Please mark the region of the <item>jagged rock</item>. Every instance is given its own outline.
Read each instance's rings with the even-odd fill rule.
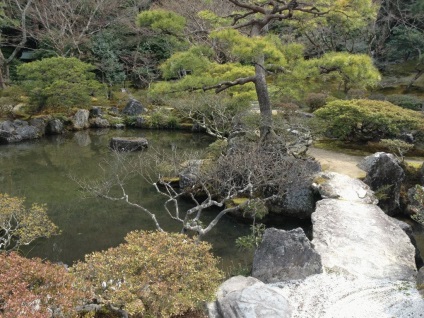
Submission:
[[[415,249],[411,243],[409,238],[401,228],[376,205],[332,199],[325,199],[318,202],[316,210],[312,215],[313,231],[313,243],[316,251],[320,254],[323,267],[329,270],[345,273],[358,277],[365,277],[379,279],[406,280],[412,280],[416,273],[415,258]]]
[[[296,159],[292,159],[298,161],[295,165],[301,168],[299,169],[302,173],[302,177],[298,178],[288,185],[283,196],[279,196],[267,201],[267,206],[270,212],[273,213],[288,217],[293,217],[303,219],[309,218],[314,211],[316,202],[319,198],[311,186],[311,180],[314,175],[321,170],[321,166],[317,161],[309,159],[308,160]]]
[[[334,172],[320,172],[315,176],[313,185],[311,186],[317,191],[318,191],[322,198],[328,198],[339,199],[368,204],[377,204],[378,201],[370,187],[363,182],[345,175]]]
[[[73,129],[76,130],[80,130],[84,129],[89,128],[89,120],[88,122],[89,116],[89,111],[84,109],[79,109],[76,113],[72,118],[71,120],[73,125]]]
[[[204,162],[204,160],[199,159],[201,160],[189,160],[183,164],[182,170],[179,174],[179,187],[182,189],[193,186],[196,182],[201,169],[201,167]]]
[[[142,113],[143,112],[145,112],[145,108],[142,105],[138,100],[132,98],[132,99],[129,100],[122,112],[123,114],[131,116],[136,116]]]
[[[0,123],[0,130],[8,132],[13,132],[15,129],[15,127],[11,121],[4,121]]]
[[[252,270],[252,276],[266,283],[270,283],[287,280],[302,279],[310,275],[321,273],[322,269],[320,256],[316,253],[302,229],[298,228],[290,231],[279,230],[274,228],[270,228],[265,231],[262,242],[255,252]]]
[[[58,134],[62,134],[64,131],[64,125],[62,121],[58,119],[52,119],[47,122],[46,133],[49,134],[53,135]]]
[[[399,201],[401,184],[405,177],[405,173],[400,165],[398,160],[394,155],[381,152],[368,156],[361,162],[357,166],[367,172],[364,182],[374,191],[384,194],[379,201],[379,206],[390,216],[394,215],[400,211]]]
[[[414,282],[367,279],[353,279],[333,273],[331,274],[322,274],[311,276],[302,281],[288,281],[270,285],[279,288],[294,310],[292,316],[294,318],[378,318],[415,318],[422,317],[424,312],[424,300],[416,288]]]
[[[249,278],[234,277],[224,283],[218,292],[215,310],[209,311],[209,317],[220,318],[287,318],[291,317],[292,309],[286,298],[281,295],[279,289],[268,286],[261,282],[253,280]]]
[[[113,137],[110,141],[110,148],[117,151],[136,151],[144,149],[148,147],[148,142],[145,138],[137,137]]]
[[[45,135],[46,131],[47,124],[47,120],[44,118],[39,117],[37,118],[33,118],[29,121],[29,125],[37,128],[38,132],[38,135],[41,136]]]
[[[110,124],[108,120],[99,117],[95,117],[90,119],[90,127],[97,128],[106,128],[110,127]]]

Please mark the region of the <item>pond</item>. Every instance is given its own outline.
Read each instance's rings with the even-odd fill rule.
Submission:
[[[15,196],[25,197],[28,205],[34,202],[47,204],[49,217],[61,230],[61,234],[48,239],[41,239],[24,250],[24,254],[31,257],[35,256],[68,264],[83,259],[84,255],[93,251],[103,250],[121,243],[127,232],[138,229],[155,230],[154,225],[149,217],[141,211],[122,202],[113,202],[102,199],[90,198],[83,198],[79,188],[70,176],[77,178],[95,179],[101,171],[99,164],[113,155],[108,147],[110,137],[121,136],[139,136],[147,138],[152,149],[161,150],[176,148],[182,150],[202,150],[212,141],[207,135],[164,131],[122,130],[89,130],[57,136],[50,136],[39,140],[11,145],[1,145],[0,150],[0,191]],[[235,239],[239,236],[249,234],[249,225],[240,223],[230,217],[225,217],[219,222],[218,226],[204,238],[212,243],[214,253],[222,259],[224,268],[247,261],[245,252],[238,250],[235,245]],[[134,178],[129,185],[132,199],[142,204],[156,213],[163,229],[177,231],[181,228],[166,216],[162,208],[163,198],[158,195],[153,186],[140,178]],[[208,211],[208,217],[212,218],[217,211]]]

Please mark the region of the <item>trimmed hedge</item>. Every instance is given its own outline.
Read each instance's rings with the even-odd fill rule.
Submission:
[[[346,141],[364,142],[369,141],[377,141],[384,138],[397,138],[401,133],[424,130],[424,119],[421,113],[414,111],[402,108],[386,101],[382,101],[359,99],[357,100],[338,100],[330,102],[322,108],[314,112],[315,115],[326,122],[326,134],[331,137]]]

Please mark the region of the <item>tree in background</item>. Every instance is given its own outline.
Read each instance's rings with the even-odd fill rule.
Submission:
[[[48,217],[45,206],[37,204],[33,204],[30,208],[26,208],[24,204],[24,199],[16,197],[11,197],[6,194],[0,194],[0,253],[9,250],[14,250],[19,249],[20,246],[29,244],[38,238],[45,237],[49,237],[59,232],[57,227]]]
[[[101,91],[102,87],[100,83],[95,80],[94,67],[75,58],[53,57],[55,58],[46,58],[42,60],[20,65],[17,70],[18,74],[22,81],[22,85],[30,98],[30,103],[37,106],[39,110],[47,106],[51,107],[60,106],[86,106],[90,104],[92,96]]]
[[[214,89],[216,93],[228,90],[233,94],[246,100],[258,99],[261,116],[260,134],[263,141],[274,134],[272,127],[272,112],[270,94],[280,88],[284,89],[283,94],[291,92],[284,87],[293,83],[299,86],[302,79],[310,79],[315,74],[317,69],[326,74],[330,72],[342,72],[341,67],[326,66],[325,61],[310,73],[311,64],[304,60],[302,47],[295,43],[285,43],[276,35],[270,32],[270,26],[281,21],[288,21],[295,24],[313,24],[323,20],[322,18],[329,15],[336,17],[344,15],[347,22],[373,17],[377,9],[370,0],[350,1],[323,1],[316,5],[292,1],[288,3],[280,1],[247,1],[227,0],[237,9],[231,15],[225,18],[219,17],[211,11],[202,12],[201,16],[216,26],[216,30],[210,33],[210,39],[218,43],[214,48],[195,45],[185,52],[180,52],[175,54],[161,66],[165,80],[178,79],[180,81],[160,83],[155,91],[208,90]],[[367,84],[378,81],[379,76],[370,59],[364,56],[361,60],[361,67],[371,70],[364,75],[372,77],[364,79]],[[146,17],[146,13],[141,13],[138,18],[140,24],[148,25],[149,21]],[[360,77],[358,85],[363,84]],[[290,81],[280,81],[286,78]],[[162,14],[159,10],[156,15]]]

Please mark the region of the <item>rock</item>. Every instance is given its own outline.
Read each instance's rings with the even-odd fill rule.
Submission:
[[[424,267],[421,267],[419,271],[418,270],[417,279],[417,287],[419,290],[423,290],[424,288]]]
[[[130,116],[136,116],[142,113],[143,112],[145,112],[145,110],[141,103],[135,99],[133,99],[133,98],[129,100],[122,112],[124,114]]]
[[[204,160],[189,160],[183,164],[182,170],[179,174],[179,187],[182,189],[193,186],[196,182],[201,169],[202,164],[204,163]]]
[[[424,163],[423,163],[420,168],[418,174],[419,172],[419,183],[422,185],[424,185]]]
[[[255,252],[252,270],[252,276],[266,283],[272,283],[286,280],[303,279],[310,275],[321,273],[322,269],[320,256],[316,253],[302,229],[298,228],[290,231],[279,230],[274,228],[270,228],[265,231],[262,242]]]
[[[90,109],[89,113],[89,117],[92,118],[100,117],[104,114],[103,113],[102,107],[98,106],[94,106]]]
[[[62,121],[58,119],[52,119],[47,122],[46,133],[51,135],[62,134],[64,131],[64,125]]]
[[[15,134],[12,132],[7,131],[3,130],[0,130],[0,144],[4,144],[15,143],[22,141],[22,136]]]
[[[405,177],[405,174],[397,159],[394,155],[380,152],[366,157],[358,166],[362,169],[367,172],[364,182],[369,185],[372,190],[376,192],[381,192],[385,195],[379,199],[379,206],[390,216],[394,215],[400,211],[399,201],[401,184]]]
[[[250,278],[245,278],[235,277],[224,283],[218,292],[218,298],[216,302],[216,310],[209,313],[209,317],[236,318],[287,318],[291,317],[292,309],[286,298],[281,295],[279,289],[268,286],[260,282],[256,282]],[[235,287],[232,280],[236,281]]]
[[[118,123],[113,126],[117,129],[124,129],[125,127],[125,125],[121,123]]]
[[[37,118],[33,118],[29,121],[29,125],[37,128],[38,132],[38,135],[41,136],[45,135],[46,131],[47,124],[47,120],[44,118],[39,117]]]
[[[27,126],[29,125],[27,121],[24,121],[22,120],[17,119],[13,121],[13,125],[15,128]]]
[[[98,117],[94,117],[96,118],[91,118],[89,122],[90,122],[90,127],[97,128],[106,128],[110,127],[110,124],[108,120]]]
[[[113,106],[113,107],[108,108],[108,113],[111,115],[119,115],[119,111],[117,107]]]
[[[89,128],[89,120],[88,122],[89,116],[89,111],[84,109],[79,109],[76,113],[71,120],[73,125],[73,129],[76,130],[80,130],[84,129]]]
[[[281,292],[288,301],[293,309],[292,317],[301,318],[382,318],[413,318],[423,317],[424,309],[424,301],[413,282],[367,279],[353,279],[333,273],[331,274],[322,274],[311,276],[302,281],[290,281],[273,284],[271,286],[280,288]]]
[[[415,258],[416,268],[420,268],[424,265],[424,261],[422,257],[419,249],[417,245],[412,227],[412,226],[407,223],[402,221],[395,218],[390,219],[399,226],[408,236],[411,242],[415,249]]]
[[[301,167],[302,177],[289,184],[283,196],[278,196],[268,201],[267,206],[270,212],[273,213],[288,217],[293,217],[303,219],[309,218],[314,211],[316,202],[319,198],[311,186],[311,180],[314,175],[321,170],[321,166],[317,161],[309,159],[308,160],[292,159],[297,161],[296,165]]]
[[[145,122],[144,118],[141,117],[137,117],[135,123],[135,127],[138,128],[144,128],[145,126]]]
[[[21,136],[22,138],[22,140],[35,139],[40,137],[42,135],[41,134],[38,128],[33,126],[24,125],[24,126],[17,127],[17,128],[15,131],[16,134]]]
[[[363,182],[345,175],[334,172],[319,172],[314,179],[313,188],[318,191],[322,198],[329,198],[338,199],[361,203],[368,204],[377,204],[378,201],[370,187]]]
[[[314,238],[312,242],[321,258],[322,266],[328,270],[345,273],[352,276],[378,279],[405,280],[412,280],[416,272],[415,259],[415,249],[411,243],[409,238],[401,228],[376,205],[332,199],[325,199],[318,202],[316,210],[312,215],[313,231]]]
[[[13,132],[15,129],[15,127],[11,121],[5,121],[0,123],[0,130],[7,132]]]
[[[137,137],[113,137],[110,141],[110,148],[117,151],[136,151],[144,149],[148,147],[148,142],[145,138]]]

